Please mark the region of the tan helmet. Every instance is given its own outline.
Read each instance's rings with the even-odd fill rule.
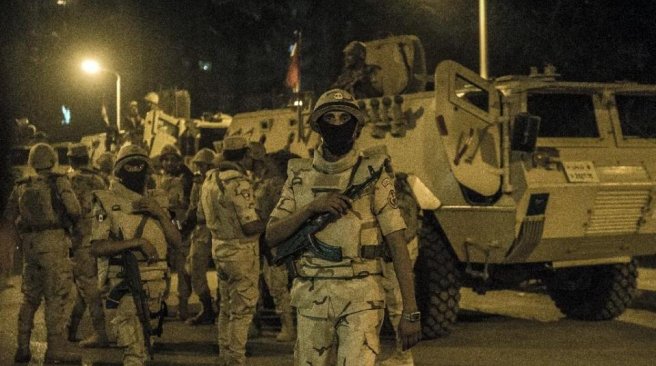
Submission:
[[[71,143],[68,148],[67,157],[89,157],[89,152],[87,146],[82,143]]]
[[[111,173],[114,165],[115,155],[110,152],[103,152],[96,160],[96,164],[99,170],[103,172],[105,172],[109,174]]]
[[[245,137],[241,136],[229,136],[224,138],[223,143],[223,152],[227,151],[231,151],[243,149],[248,147],[248,141]]]
[[[137,160],[145,162],[149,166],[151,166],[151,162],[146,151],[138,145],[129,144],[131,145],[122,146],[117,155],[116,161],[114,165],[114,175],[127,163],[131,161]]]
[[[168,144],[163,147],[159,156],[160,159],[167,155],[173,155],[178,157],[179,158],[183,157],[182,156],[180,150],[174,145],[172,144]]]
[[[355,130],[358,130],[362,128],[364,124],[364,116],[355,100],[351,94],[341,89],[331,89],[322,94],[317,101],[317,102],[310,117],[310,127],[316,132],[320,132],[318,122],[322,115],[328,112],[337,110],[349,113],[357,120],[358,125]]]
[[[159,96],[157,93],[153,92],[148,92],[144,98],[144,100],[150,103],[157,105],[159,104]]]
[[[343,53],[353,55],[358,57],[364,60],[366,57],[366,45],[363,43],[359,41],[352,41],[343,49]]]
[[[197,152],[192,160],[192,163],[204,163],[212,165],[215,158],[215,154],[212,150],[207,148],[202,148],[204,149],[201,149]]]
[[[53,147],[48,144],[44,143],[38,143],[31,147],[29,152],[28,163],[30,166],[36,170],[46,169],[50,169],[56,166],[58,162],[58,156]]]

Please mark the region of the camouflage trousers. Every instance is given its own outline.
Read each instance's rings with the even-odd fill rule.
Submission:
[[[117,345],[123,348],[123,366],[134,366],[143,365],[149,356],[144,343],[143,329],[138,317],[134,300],[131,295],[125,294],[121,299],[111,321],[111,329],[117,341]],[[158,311],[166,285],[165,280],[159,281],[151,281],[144,283],[144,290],[148,297],[149,309],[152,313]]]
[[[198,225],[192,233],[190,241],[191,241],[190,252],[187,261],[188,266],[187,271],[191,277],[191,283],[193,291],[200,297],[205,294],[209,297],[210,291],[206,275],[208,268],[208,262],[212,257],[212,243],[210,230],[204,225]]]
[[[178,274],[177,279],[178,279],[177,290],[179,299],[185,300],[189,298],[192,291],[191,278],[186,269],[186,263],[190,248],[189,241],[184,241],[183,245],[180,249],[170,250],[168,254],[169,256],[167,260],[171,268]],[[169,281],[166,289],[170,289],[170,278],[166,281]],[[167,291],[167,298],[168,296],[168,290]]]
[[[89,246],[83,246],[73,251],[73,276],[77,291],[77,297],[71,315],[71,323],[79,322],[88,306],[93,327],[97,331],[103,331],[105,328],[105,320],[98,279],[98,270],[96,258],[91,255]]]
[[[299,366],[303,365],[322,366],[332,365],[357,366],[373,366],[380,349],[379,332],[384,314],[383,309],[370,309],[349,314],[345,316],[335,317],[330,314],[328,318],[312,317],[298,313],[297,320],[297,331],[298,335],[295,346],[294,355],[294,365]]]
[[[220,365],[244,365],[248,329],[255,313],[259,293],[258,289],[259,271],[259,253],[257,241],[250,242],[228,241],[212,239],[212,251],[219,278],[220,308],[218,319],[218,338]]]
[[[69,258],[70,240],[63,229],[58,229],[32,233],[25,233],[21,237],[24,253],[21,290],[23,294],[18,320],[18,330],[19,344],[21,339],[29,338],[33,325],[35,313],[40,305],[43,297],[45,300],[45,316],[48,338],[61,337],[64,330],[65,320],[65,310],[72,283],[71,262]]]
[[[285,266],[276,266],[272,264],[270,265],[264,258],[262,261],[262,271],[263,277],[275,304],[275,309],[278,314],[291,313],[292,309],[290,303],[290,295],[288,287],[288,274]]]
[[[382,282],[383,288],[385,292],[385,303],[390,320],[396,335],[396,352],[402,352],[400,337],[398,337],[398,327],[400,322],[403,309],[403,303],[399,285],[392,261],[384,263],[385,271],[385,276]],[[412,267],[414,267],[418,254],[418,237],[414,237],[407,245]]]

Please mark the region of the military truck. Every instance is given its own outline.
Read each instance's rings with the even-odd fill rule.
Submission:
[[[408,174],[421,212],[420,253],[415,268],[418,300],[422,311],[422,326],[426,338],[449,334],[458,314],[461,286],[469,286],[479,293],[540,282],[564,316],[584,320],[607,320],[621,315],[636,293],[636,256],[656,254],[656,86],[625,82],[597,83],[560,81],[552,66],[540,73],[534,68],[529,75],[486,79],[454,61],[443,61],[434,69],[434,91],[421,91],[425,81],[410,89],[411,80],[429,81],[413,57],[424,57],[416,37],[397,37],[387,44],[388,60],[400,60],[397,66],[408,81],[386,89],[386,96],[358,101],[368,118],[357,144],[361,148],[385,144],[396,171]],[[247,135],[250,139],[264,141],[269,151],[286,148],[302,156],[309,156],[319,141],[306,122],[312,106],[236,114],[227,133]]]

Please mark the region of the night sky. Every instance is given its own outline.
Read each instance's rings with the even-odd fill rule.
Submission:
[[[266,1],[238,0],[175,1],[167,0],[13,0],[4,2],[1,48],[3,93],[3,123],[8,124],[20,116],[26,116],[56,140],[78,139],[82,134],[100,132],[103,128],[99,112],[101,102],[106,101],[110,119],[114,119],[115,78],[109,74],[90,76],[80,72],[79,63],[86,56],[94,56],[107,67],[121,73],[123,110],[132,98],[141,101],[147,91],[174,88],[188,89],[192,97],[192,117],[199,117],[203,111],[233,113],[272,107],[290,93],[283,84],[288,62],[288,50],[295,29],[302,29],[302,88],[320,94],[338,75],[342,62],[341,49],[351,40],[369,41],[390,34],[416,34],[424,44],[429,74],[441,60],[452,59],[478,71],[478,0],[423,0],[329,1],[292,0]],[[564,79],[605,81],[622,80],[656,83],[656,1],[586,1],[488,0],[490,75],[527,74],[530,66],[555,65]],[[71,106],[73,113],[72,125],[66,128],[60,126],[62,103]],[[202,71],[202,62],[211,62],[211,71]]]

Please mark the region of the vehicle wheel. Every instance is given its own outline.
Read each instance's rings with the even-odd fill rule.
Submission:
[[[416,281],[418,305],[422,313],[422,329],[424,338],[436,338],[450,333],[457,318],[459,307],[461,282],[457,259],[445,239],[441,228],[432,213],[426,213],[419,232],[419,254],[416,266]]]
[[[548,293],[562,313],[570,318],[582,320],[609,320],[621,315],[632,300],[636,293],[637,283],[637,265],[635,259],[625,264],[605,265],[585,267],[578,267],[556,270],[552,277],[546,281]]]

